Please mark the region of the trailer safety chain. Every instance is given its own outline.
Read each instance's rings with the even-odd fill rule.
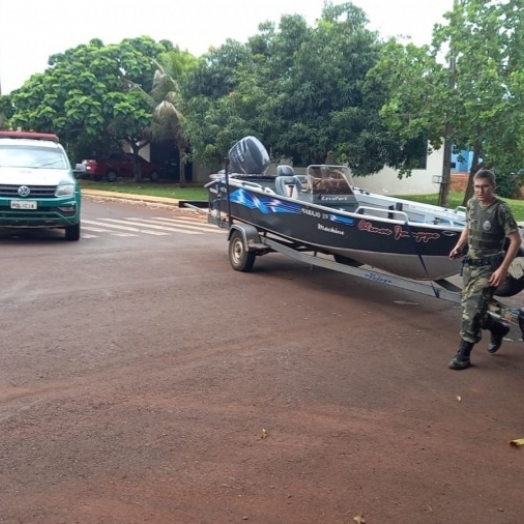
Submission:
[[[418,247],[417,242],[412,231],[410,226],[408,220],[406,220],[405,225],[413,241],[415,248],[416,253],[422,265],[427,276],[434,294],[436,298],[440,298],[440,292],[434,285],[429,274],[429,272],[423,258],[419,248]]]

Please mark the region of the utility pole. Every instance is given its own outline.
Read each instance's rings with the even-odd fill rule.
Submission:
[[[439,205],[446,207],[449,205],[449,194],[451,178],[451,162],[452,146],[451,139],[452,125],[448,118],[448,120],[444,128],[443,165],[439,196]],[[456,56],[453,47],[452,42],[450,42],[449,82],[448,83],[450,90],[454,88],[456,81]],[[453,0],[453,10],[459,5],[459,0]]]

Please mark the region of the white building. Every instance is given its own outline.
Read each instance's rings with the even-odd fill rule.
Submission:
[[[398,172],[392,168],[386,167],[378,173],[373,175],[358,177],[354,176],[353,181],[355,186],[366,190],[375,193],[387,195],[402,195],[433,194],[438,193],[440,189],[440,179],[442,175],[443,163],[443,153],[444,147],[431,153],[427,158],[426,168],[413,170],[411,176],[398,179]]]

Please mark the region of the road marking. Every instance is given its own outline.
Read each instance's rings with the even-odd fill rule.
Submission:
[[[102,232],[110,232],[110,230],[97,228],[93,227],[85,226],[85,223],[89,222],[83,219],[81,229],[84,230],[101,233]]]
[[[111,233],[113,236],[124,237],[135,237],[139,236],[139,235],[132,233],[123,233],[105,230],[100,230],[98,231]],[[92,238],[99,238],[99,235],[94,235],[86,233],[82,233],[81,235],[82,237],[87,239]],[[85,229],[87,228],[82,228]]]
[[[166,236],[174,233],[178,233],[192,235],[201,235],[206,233],[223,234],[227,232],[211,224],[205,223],[200,221],[201,217],[178,217],[174,218],[162,217],[150,217],[146,218],[134,217],[127,217],[123,219],[117,219],[105,217],[101,217],[96,220],[82,219],[82,234],[83,238],[96,238],[101,235],[89,233],[106,233],[120,237],[132,237],[140,234],[144,234],[160,236]]]
[[[204,233],[202,232],[198,232],[179,229],[180,228],[162,226],[158,225],[153,225],[148,223],[140,222],[132,220],[121,220],[106,218],[102,219],[108,222],[120,224],[129,224],[135,226],[140,226],[149,228],[157,230],[182,233],[193,235],[199,235]],[[162,234],[168,234],[167,232]]]
[[[209,233],[224,233],[224,231],[219,229],[215,226],[199,223],[195,221],[184,223],[176,219],[172,219],[160,217],[153,217],[150,219],[143,219],[144,222],[151,223],[165,223],[166,225],[171,224],[188,229],[198,230],[199,231]],[[127,220],[135,220],[137,219],[130,218]]]
[[[129,231],[137,233],[141,233],[153,235],[162,236],[169,235],[169,233],[149,230],[143,230],[132,227],[125,226],[117,224],[108,224],[103,222],[97,221],[87,220],[83,220],[83,222],[88,224],[98,226],[111,227],[116,229],[120,229],[125,231]],[[112,221],[115,219],[102,219],[108,221]],[[122,222],[118,221],[114,220],[117,222]]]

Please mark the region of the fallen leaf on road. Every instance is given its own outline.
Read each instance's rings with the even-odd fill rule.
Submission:
[[[267,432],[263,427],[262,432],[261,438],[264,439],[268,437],[268,433]]]
[[[357,516],[353,519],[355,523],[360,524],[364,524],[366,523],[363,512],[361,514]]]
[[[524,445],[524,438],[519,438],[521,439],[517,439],[510,441],[510,445],[514,446],[515,447],[520,447]]]

